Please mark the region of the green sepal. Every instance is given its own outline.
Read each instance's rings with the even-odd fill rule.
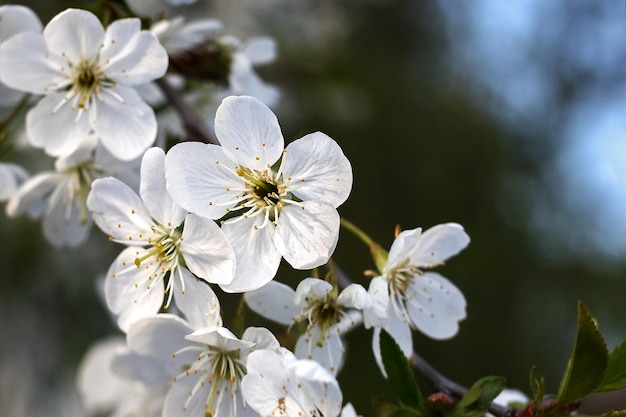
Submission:
[[[424,415],[423,412],[414,408],[405,406],[393,406],[386,415],[388,417],[421,417]]]
[[[578,324],[575,345],[559,390],[557,401],[562,403],[582,398],[592,392],[602,382],[608,362],[609,356],[605,341],[598,329],[596,321],[580,301],[578,307]]]
[[[403,405],[418,410],[423,404],[423,396],[416,383],[413,372],[407,359],[399,346],[390,334],[383,329],[381,330],[379,343],[383,365],[389,382],[399,401]]]
[[[488,376],[482,378],[475,382],[469,390],[463,396],[458,403],[453,415],[460,417],[483,417],[487,412],[495,398],[504,390],[506,381],[504,377],[496,376]]]
[[[624,341],[613,350],[609,356],[608,363],[604,377],[600,385],[596,387],[595,392],[600,392],[616,390],[626,387],[626,341]]]
[[[382,275],[388,260],[389,253],[385,250],[377,243],[370,243],[370,252],[379,274]]]

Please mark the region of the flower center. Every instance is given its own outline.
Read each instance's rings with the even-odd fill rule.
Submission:
[[[183,407],[183,411],[186,411],[190,401],[203,387],[210,386],[205,403],[205,416],[209,417],[215,415],[214,411],[222,402],[224,397],[232,399],[240,391],[239,386],[241,381],[247,370],[244,362],[240,358],[240,349],[227,351],[208,345],[202,346],[191,346],[184,348],[173,354],[173,356],[185,351],[200,350],[195,362],[182,373],[174,378],[175,382],[182,377],[188,377],[194,375],[200,376],[193,386]]]
[[[73,74],[72,93],[78,96],[76,107],[80,109],[88,108],[92,101],[94,95],[99,96],[102,91],[102,87],[107,88],[115,86],[114,82],[109,80],[97,64],[84,60],[73,67]]]
[[[308,329],[318,327],[321,329],[320,338],[316,343],[318,347],[322,347],[326,331],[340,321],[343,312],[341,307],[336,303],[336,297],[329,292],[325,296],[324,298],[319,299],[307,298],[308,307],[303,310],[302,315],[303,318],[307,317],[309,322]]]

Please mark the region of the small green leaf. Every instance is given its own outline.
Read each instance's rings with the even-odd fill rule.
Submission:
[[[463,395],[458,404],[456,410],[455,415],[459,416],[474,417],[481,417],[487,412],[493,401],[502,391],[505,386],[505,378],[497,376],[488,376],[480,379],[474,383],[467,393]]]
[[[599,386],[594,390],[598,392],[617,390],[626,387],[626,341],[624,341],[613,350],[610,355],[604,378]]]
[[[604,340],[598,329],[596,321],[580,301],[578,307],[578,324],[575,345],[559,390],[558,402],[566,402],[582,398],[593,391],[602,381],[608,362],[608,351]]]
[[[413,408],[402,406],[398,406],[393,409],[388,416],[391,417],[421,417],[423,414],[419,411]]]
[[[545,384],[544,377],[538,375],[538,371],[535,365],[531,368],[530,377],[530,387],[533,394],[533,400],[534,404],[540,404],[542,400],[545,395]]]
[[[423,403],[423,397],[416,383],[414,375],[407,359],[401,349],[391,335],[383,329],[380,334],[380,348],[383,365],[389,381],[401,404],[417,410]]]

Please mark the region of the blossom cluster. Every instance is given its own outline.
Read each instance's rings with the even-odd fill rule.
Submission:
[[[338,208],[349,198],[353,181],[352,166],[337,142],[323,132],[314,132],[286,143],[273,107],[281,97],[277,88],[262,81],[253,67],[275,60],[275,42],[260,36],[243,42],[226,35],[218,19],[195,20],[176,14],[177,6],[193,7],[193,1],[162,1],[157,7],[138,0],[127,3],[128,8],[152,24],[145,30],[139,17],[121,17],[105,25],[92,12],[68,8],[43,25],[30,9],[16,5],[0,5],[0,81],[2,109],[27,110],[23,125],[7,118],[2,126],[20,132],[23,147],[38,148],[54,161],[54,169],[33,174],[14,162],[0,162],[0,196],[10,217],[25,213],[42,221],[44,235],[51,245],[77,247],[87,240],[93,223],[114,242],[124,247],[110,265],[104,280],[104,302],[124,336],[99,342],[86,354],[77,381],[87,412],[94,415],[135,416],[351,416],[357,413],[343,397],[337,378],[349,349],[343,335],[359,327],[373,328],[372,349],[384,373],[378,339],[383,329],[393,336],[407,358],[413,353],[413,330],[439,340],[455,336],[467,306],[461,290],[434,269],[464,249],[470,241],[462,226],[451,223],[399,232],[388,252],[363,237],[372,250],[376,271],[367,275],[368,283],[345,283],[331,261],[342,226],[362,237],[364,233],[339,216]],[[240,331],[223,323],[217,291],[240,294],[249,309],[297,334],[295,346],[286,346],[266,327],[249,327]],[[172,92],[194,110],[214,137],[210,144],[192,134],[171,96]],[[292,268],[310,274],[293,288],[275,279],[283,259]],[[322,280],[319,270],[330,271]]]

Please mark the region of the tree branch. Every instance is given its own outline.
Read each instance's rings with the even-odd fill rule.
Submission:
[[[219,142],[213,133],[208,129],[205,121],[181,96],[169,83],[164,77],[156,80],[156,83],[166,97],[169,102],[175,109],[180,117],[185,129],[190,137],[202,142],[219,145]]]

